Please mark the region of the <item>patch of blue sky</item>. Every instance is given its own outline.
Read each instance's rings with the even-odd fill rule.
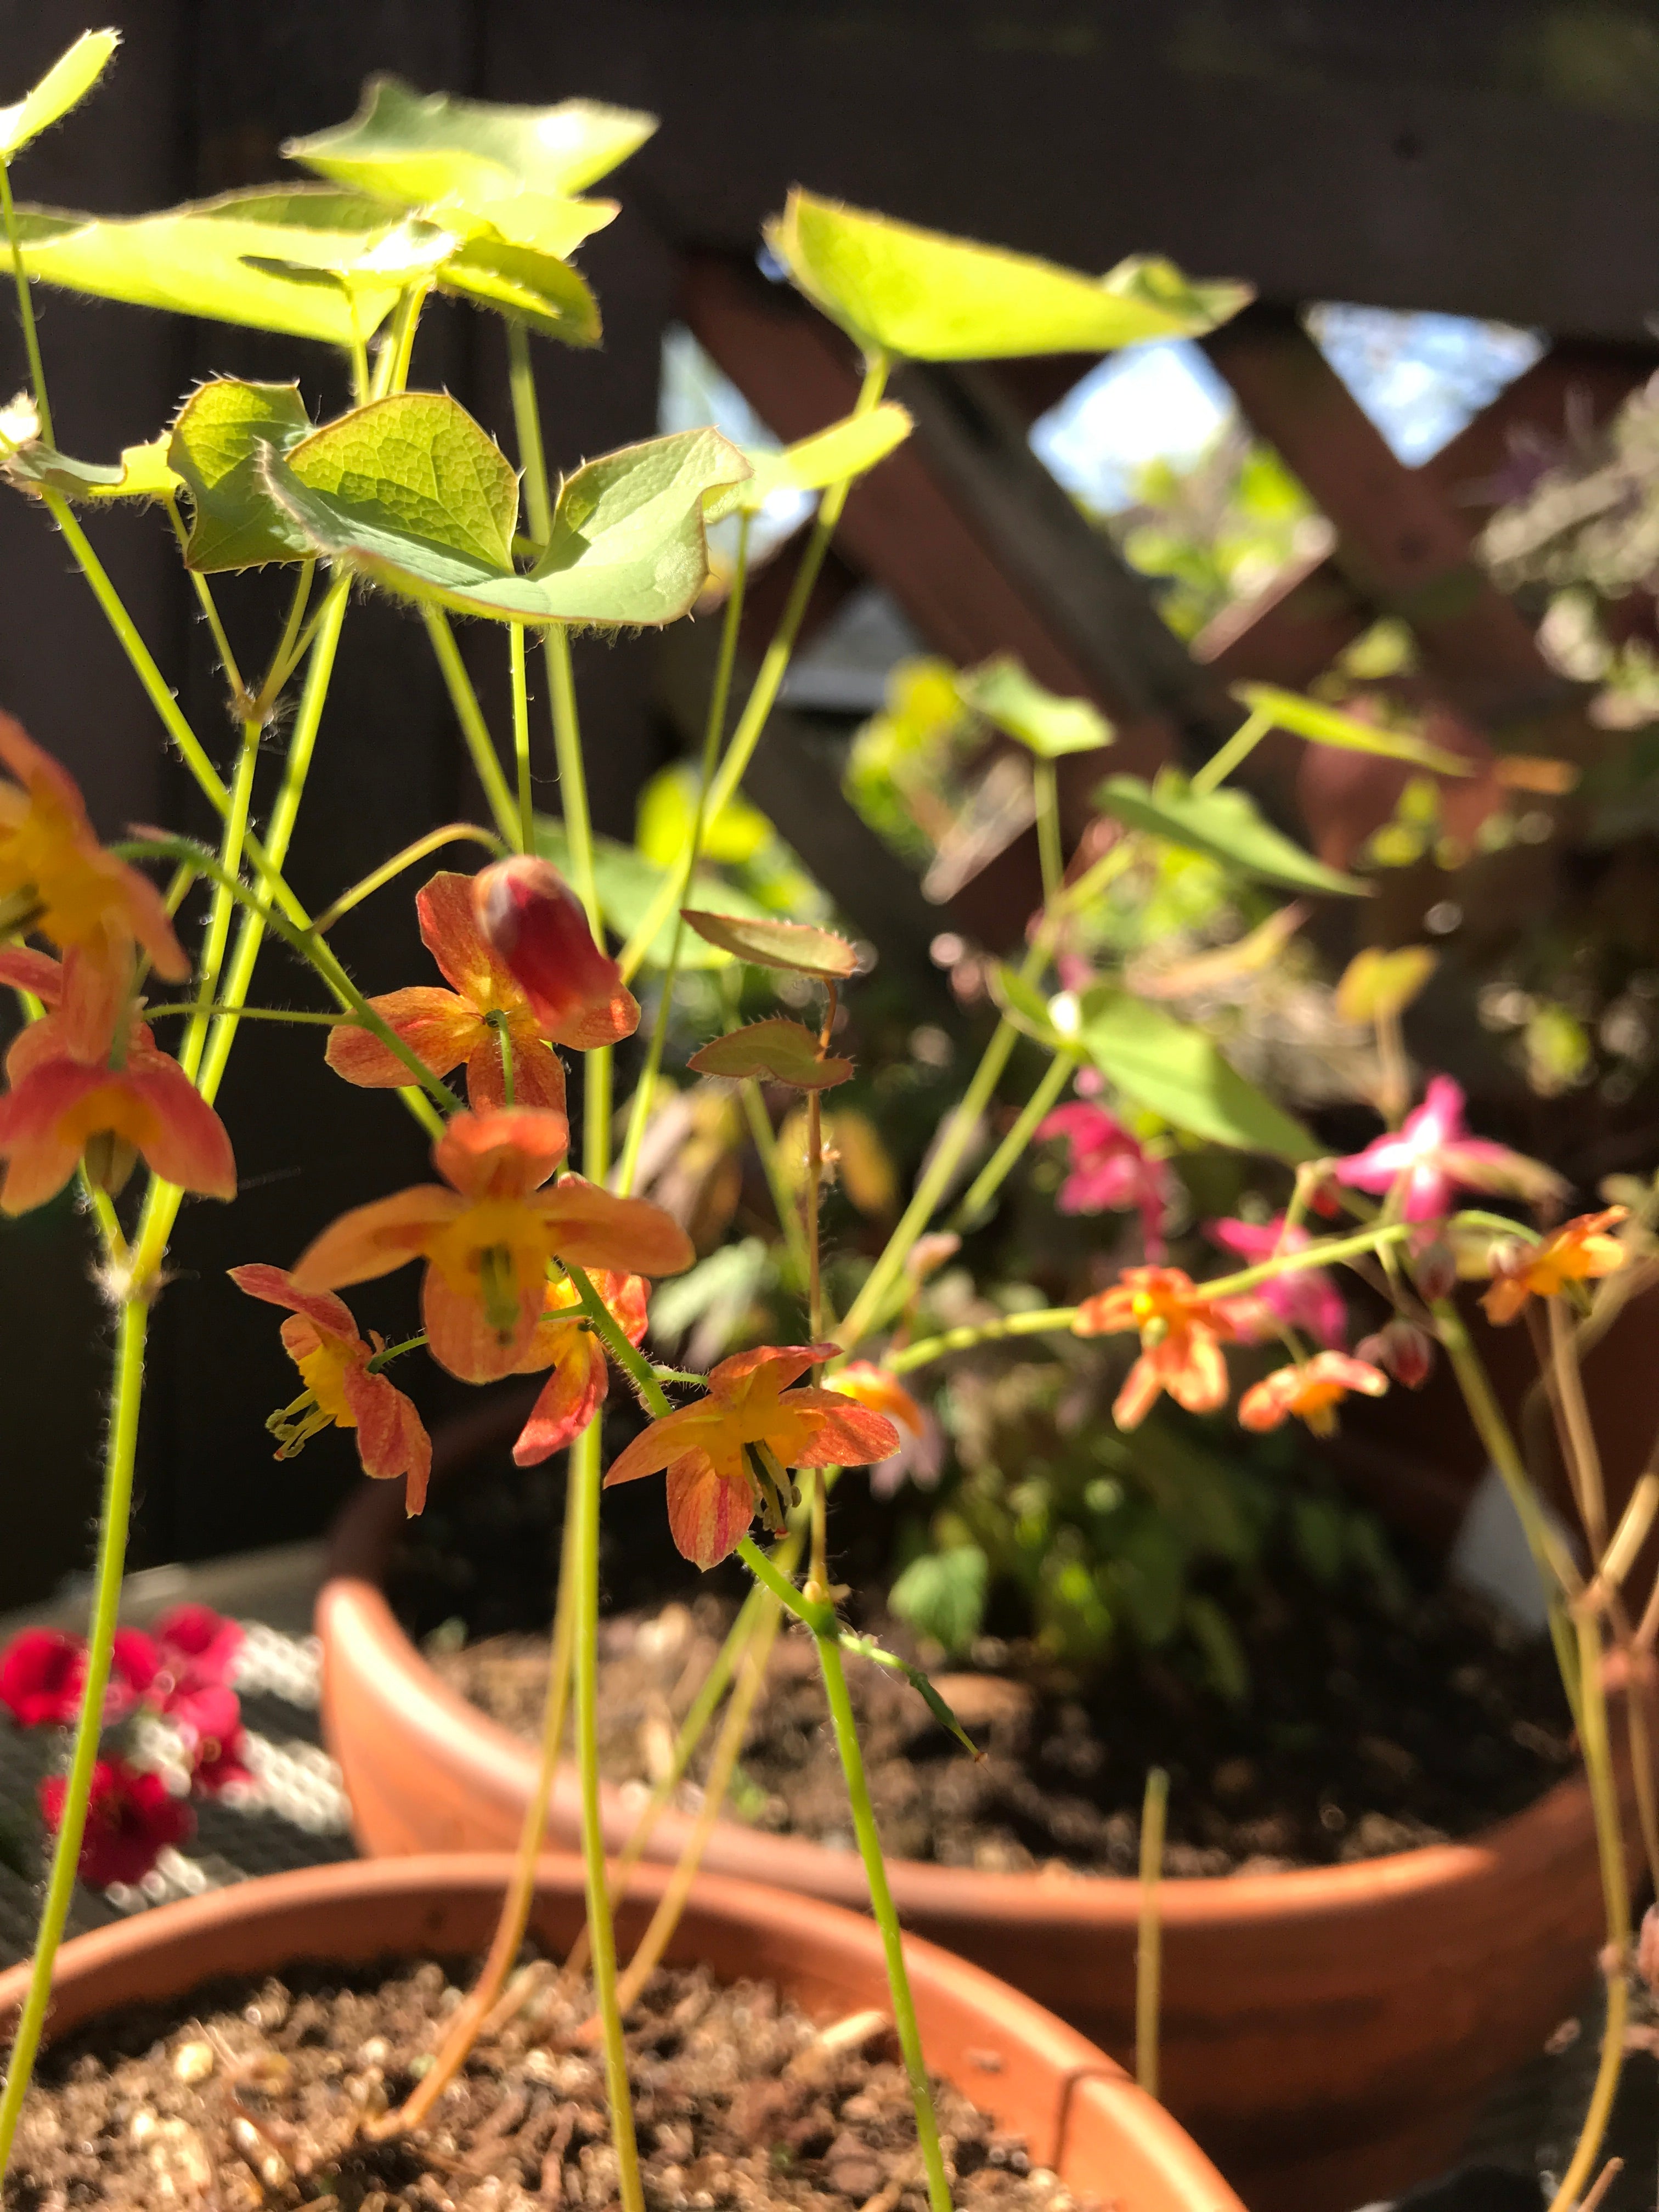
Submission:
[[[1409,313],[1332,302],[1310,309],[1307,326],[1326,356],[1401,459],[1417,466],[1439,451],[1505,387],[1541,356],[1547,341],[1537,332],[1437,313]]]

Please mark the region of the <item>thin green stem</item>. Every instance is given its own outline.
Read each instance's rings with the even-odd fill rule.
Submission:
[[[540,547],[546,546],[551,532],[552,510],[531,353],[529,331],[521,321],[508,319],[507,325],[510,389],[526,511],[532,535]]]
[[[206,576],[188,567],[188,532],[180,514],[177,494],[170,494],[163,501],[198,604],[207,622],[230,690],[233,708],[239,719],[246,719],[252,707]]]
[[[1139,2087],[1155,2099],[1159,2094],[1158,2047],[1161,1986],[1161,1928],[1159,1905],[1169,1782],[1166,1771],[1155,1767],[1148,1771],[1144,1793],[1139,1861],[1139,1898],[1136,1984],[1135,2077]]]
[[[603,921],[598,896],[592,836],[568,634],[564,625],[554,624],[544,632],[544,644],[550,679],[550,708],[554,734],[562,813],[565,828],[574,888],[583,904],[595,939],[603,945]]]
[[[141,1400],[149,1307],[144,1297],[130,1297],[121,1309],[112,1391],[98,1556],[79,1718],[27,1994],[13,2043],[0,2108],[0,2173],[5,2170],[49,2007],[53,1966],[72,1899],[98,1752],[124,1574]]]
[[[741,1102],[792,1261],[804,1287],[808,1278],[808,1256],[799,1211],[782,1168],[776,1136],[773,1131],[759,1084],[752,1079],[744,1080],[740,1086]]]
[[[886,1370],[896,1375],[902,1374],[956,1352],[991,1342],[1041,1334],[1071,1330],[1079,1310],[1074,1306],[1017,1312],[994,1322],[963,1326],[887,1353],[881,1363]]]
[[[644,2212],[622,2016],[617,2004],[616,1945],[607,1880],[601,1809],[597,1713],[600,1466],[600,1424],[590,1422],[570,1451],[568,1480],[577,1491],[574,1526],[574,1632],[576,1694],[576,1747],[581,1787],[583,1856],[586,1876],[587,1921],[595,2008],[600,2025],[622,2212]]]
[[[498,856],[507,849],[495,835],[471,823],[456,822],[443,825],[416,839],[341,894],[310,926],[319,936],[325,935],[340,919],[412,866],[447,844],[472,841]]]
[[[1080,1062],[1073,1054],[1056,1054],[1035,1091],[1011,1129],[957,1206],[949,1225],[959,1231],[977,1224],[1015,1164],[1027,1152],[1033,1134],[1073,1076]]]
[[[647,1357],[632,1344],[584,1268],[567,1261],[565,1270],[577,1292],[582,1312],[604,1342],[612,1358],[631,1380],[641,1398],[653,1414],[659,1418],[673,1410]]]
[[[856,1840],[866,1873],[872,1915],[880,1929],[895,2024],[909,2083],[932,2212],[951,2212],[951,2194],[945,2167],[918,2022],[905,1963],[902,1931],[890,1887],[836,1633],[820,1631],[815,1636],[832,1726],[845,1777]]]
[[[1547,1598],[1562,1591],[1571,1596],[1582,1584],[1577,1567],[1545,1515],[1478,1353],[1456,1308],[1449,1299],[1433,1302],[1431,1309],[1443,1344],[1474,1425],[1516,1507]],[[1570,1679],[1571,1669],[1564,1664],[1564,1679]]]
[[[220,863],[228,878],[240,877],[262,730],[257,719],[243,723],[241,743],[222,834]],[[201,1001],[210,1005],[218,989],[235,899],[222,884],[215,886],[198,967],[198,988]],[[199,1071],[208,1036],[208,1014],[200,1012],[194,1016],[178,1056],[186,1075],[194,1082]]]
[[[221,1000],[165,1002],[145,1006],[144,1018],[147,1022],[172,1016],[215,1017],[234,1016],[240,1020],[261,1020],[305,1025],[337,1026],[352,1021],[356,1017],[343,1009],[333,1012],[278,1009],[235,1005]]]
[[[406,388],[416,331],[425,298],[431,288],[428,281],[424,279],[411,284],[401,293],[376,363],[371,389],[371,398],[379,399],[401,393]]]
[[[723,741],[746,578],[750,516],[745,510],[740,517],[737,562],[726,609],[698,773],[698,787],[691,830],[677,872],[673,933],[658,1009],[644,1066],[635,1086],[617,1180],[617,1188],[624,1194],[631,1192],[668,1034],[685,926],[680,913],[696,872],[708,821],[707,796]]]
[[[264,721],[267,717],[300,656],[296,647],[314,578],[316,562],[308,558],[300,564],[285,626],[274,651],[264,679],[251,711],[253,717]]]
[[[707,800],[710,819],[716,819],[741,783],[775,703],[813,588],[852,484],[849,478],[826,489],[783,611]],[[631,979],[672,909],[672,879],[665,879],[618,958],[624,981]],[[854,411],[866,414],[879,404],[890,366],[880,356],[868,365]]]
[[[527,691],[526,633],[522,623],[508,624],[510,664],[512,722],[517,787],[517,849],[523,854],[533,853],[535,838]]]
[[[0,158],[0,217],[10,252],[21,329],[30,377],[32,396],[42,441],[49,447],[56,442],[28,277],[22,254],[7,162]]]
[[[520,816],[447,615],[435,607],[422,606],[422,618],[480,784],[500,836],[516,850],[520,833]]]
[[[1032,769],[1040,864],[1045,903],[1053,900],[1060,890],[1064,874],[1064,859],[1058,807],[1057,775],[1053,761],[1034,757]]]
[[[1191,779],[1189,788],[1198,795],[1212,791],[1241,763],[1274,726],[1272,714],[1258,712],[1251,714],[1212,757],[1197,769]]]

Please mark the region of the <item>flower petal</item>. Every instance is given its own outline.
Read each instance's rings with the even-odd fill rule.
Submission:
[[[28,1212],[55,1196],[72,1178],[82,1149],[80,1137],[64,1132],[64,1117],[88,1092],[97,1089],[110,1073],[55,1057],[30,1070],[26,1079],[0,1098],[0,1155],[6,1162],[3,1182],[0,1187],[0,1210],[11,1216]]]
[[[789,1463],[803,1467],[872,1465],[899,1450],[902,1439],[896,1425],[885,1415],[848,1400],[836,1390],[807,1386],[792,1391],[781,1402],[794,1417],[807,1417],[810,1437],[804,1449],[797,1447]]]
[[[62,963],[46,953],[16,945],[0,945],[0,985],[32,994],[49,1007],[58,1005],[62,986]]]
[[[574,1440],[597,1413],[608,1390],[608,1371],[604,1352],[592,1334],[574,1327],[514,1448],[515,1464],[525,1467],[538,1464]]]
[[[557,1054],[539,1037],[527,1017],[509,1024],[508,1035],[513,1054],[515,1107],[540,1109],[564,1115],[568,1106],[564,1067]],[[481,1033],[471,1046],[467,1064],[468,1101],[475,1113],[504,1109],[506,1100],[499,1036],[495,1030],[481,1024]]]
[[[202,1195],[228,1200],[237,1194],[236,1168],[229,1137],[217,1114],[199,1094],[176,1061],[160,1053],[131,1055],[125,1078],[129,1089],[149,1102],[156,1117],[157,1129],[140,1147],[149,1164],[161,1179]]]
[[[453,1190],[422,1184],[349,1211],[319,1234],[291,1270],[291,1280],[302,1291],[325,1290],[375,1279],[396,1269],[420,1254],[433,1237],[465,1210],[466,1201]]]
[[[454,870],[436,872],[417,894],[415,901],[421,938],[448,984],[480,1013],[494,1006],[523,1003],[524,996],[504,962],[489,946],[480,929],[474,911],[474,878]]]
[[[370,999],[368,1003],[434,1075],[444,1076],[465,1060],[482,1034],[493,1045],[494,1033],[483,1029],[479,1015],[464,997],[436,987],[411,987]],[[326,1063],[338,1076],[359,1087],[404,1088],[413,1080],[409,1066],[377,1035],[353,1022],[342,1022],[331,1028],[325,1052]]]
[[[356,1421],[358,1453],[365,1474],[379,1480],[407,1474],[406,1512],[413,1516],[423,1505],[431,1463],[431,1440],[411,1401],[383,1374],[370,1373],[365,1363],[356,1361],[347,1367],[342,1379],[346,1403]]]
[[[356,1324],[345,1303],[330,1291],[311,1291],[300,1289],[288,1272],[265,1263],[248,1263],[227,1271],[230,1279],[244,1293],[308,1318],[319,1332],[354,1346],[362,1341]]]
[[[603,1268],[648,1276],[674,1274],[691,1266],[696,1252],[684,1231],[666,1212],[647,1200],[621,1197],[574,1175],[567,1175],[553,1189],[543,1192],[533,1202],[552,1233],[554,1251],[560,1259],[585,1269]]]
[[[777,1391],[786,1388],[812,1366],[838,1357],[842,1347],[833,1343],[814,1345],[757,1347],[732,1356],[718,1363],[708,1376],[710,1393],[717,1397],[736,1395],[737,1386],[762,1368],[776,1363],[780,1372],[772,1380]]]
[[[729,1555],[746,1534],[754,1516],[756,1500],[753,1486],[746,1474],[719,1466],[707,1453],[697,1449],[673,1461],[667,1471],[666,1500],[671,1532],[680,1553],[705,1571]]]
[[[568,1152],[569,1131],[564,1116],[543,1109],[518,1108],[486,1112],[463,1111],[453,1115],[434,1146],[432,1158],[440,1174],[469,1200],[525,1197],[547,1182]]]
[[[655,1419],[625,1447],[605,1474],[604,1486],[607,1488],[662,1471],[687,1453],[703,1450],[706,1442],[718,1437],[726,1424],[720,1410],[706,1398]]]
[[[431,1355],[457,1378],[474,1384],[495,1380],[514,1371],[532,1335],[541,1307],[541,1284],[534,1280],[523,1285],[516,1321],[504,1339],[487,1316],[481,1291],[474,1285],[462,1291],[451,1285],[439,1267],[428,1265],[423,1279],[422,1297],[423,1320]]]

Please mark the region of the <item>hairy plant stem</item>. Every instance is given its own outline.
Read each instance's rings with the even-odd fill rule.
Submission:
[[[250,719],[242,725],[242,738],[222,837],[221,863],[230,878],[240,875],[262,730],[260,722]],[[235,901],[223,884],[215,885],[198,969],[198,988],[202,1001],[210,1005],[217,994]],[[179,1052],[179,1063],[192,1082],[198,1078],[208,1038],[208,1017],[204,1012],[193,1016]]]
[[[441,609],[423,605],[422,611],[425,627],[497,832],[509,848],[518,849],[520,832],[520,815],[447,617]]]
[[[778,1146],[758,1081],[750,1078],[740,1085],[740,1097],[749,1128],[763,1167],[778,1221],[801,1285],[805,1286],[809,1272],[806,1247],[799,1212],[782,1169]]]
[[[450,843],[466,842],[477,842],[498,858],[508,849],[496,836],[470,823],[456,822],[443,825],[417,838],[339,895],[310,926],[318,936],[325,935],[345,915],[428,855]]]
[[[1079,1056],[1060,1053],[1053,1057],[1048,1070],[1004,1139],[956,1208],[948,1224],[954,1231],[961,1231],[976,1224],[1012,1169],[1028,1149],[1033,1134],[1081,1063]]]
[[[530,854],[534,850],[534,816],[528,710],[526,634],[522,624],[514,623],[508,626],[512,723],[514,750],[518,817],[517,848],[520,853]]]
[[[709,819],[716,819],[741,783],[775,705],[813,588],[852,484],[848,478],[825,490],[783,611],[707,800]],[[631,980],[672,909],[672,878],[665,881],[618,957],[624,981]],[[868,363],[854,413],[866,414],[878,405],[890,368],[884,356]]]
[[[30,377],[31,396],[39,423],[41,441],[49,447],[56,444],[28,276],[24,261],[10,184],[9,163],[0,158],[0,221],[9,248],[21,329]]]

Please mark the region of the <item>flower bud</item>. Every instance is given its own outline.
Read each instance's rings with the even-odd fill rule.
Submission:
[[[1456,1286],[1457,1274],[1455,1257],[1449,1244],[1436,1239],[1425,1245],[1412,1259],[1412,1273],[1418,1290],[1426,1303],[1432,1304],[1450,1298]]]
[[[1413,1389],[1420,1388],[1432,1370],[1435,1354],[1434,1340],[1425,1332],[1407,1321],[1397,1318],[1363,1340],[1356,1348],[1357,1357],[1380,1368],[1403,1386]]]
[[[569,887],[548,862],[531,855],[520,855],[490,866],[473,879],[474,911],[480,932],[525,993],[539,1027],[550,1039],[581,1048],[592,1048],[631,1035],[640,1017],[637,1005],[622,982],[619,969],[593,940],[584,910]]]

